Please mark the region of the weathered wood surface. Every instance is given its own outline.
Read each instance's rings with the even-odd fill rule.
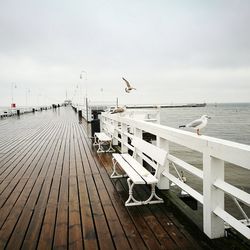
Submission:
[[[97,154],[85,132],[83,124],[79,124],[78,117],[71,108],[61,108],[56,111],[50,110],[32,114],[0,120],[0,249],[49,249],[53,248],[60,249],[202,249],[205,244],[193,237],[173,214],[166,204],[134,207],[125,207],[124,203],[128,196],[128,188],[125,180],[113,180],[109,178],[112,164],[110,154]],[[146,186],[136,189],[138,196],[145,197],[150,193]]]

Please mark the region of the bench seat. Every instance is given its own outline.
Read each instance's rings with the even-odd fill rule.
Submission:
[[[95,132],[95,136],[99,139],[97,140],[104,141],[110,141],[113,139],[111,137],[107,135],[103,132],[97,132],[96,134]]]
[[[158,181],[158,179],[153,175],[144,167],[130,155],[128,154],[122,154],[122,156],[126,162],[128,162],[131,167],[140,175],[147,184],[156,184]]]
[[[134,183],[137,184],[146,184],[145,180],[141,177],[137,171],[125,160],[121,154],[115,153],[111,155],[113,156],[113,158],[121,167],[126,173],[126,176],[129,176]],[[119,177],[122,176],[118,174],[117,177],[115,174],[110,177],[113,178]]]
[[[115,152],[115,151],[112,146],[112,139],[114,131],[114,127],[110,125],[106,127],[106,132],[95,132],[94,137],[94,141],[93,145],[96,146],[98,146],[97,153],[110,152]],[[104,145],[108,145],[108,149],[105,150]]]

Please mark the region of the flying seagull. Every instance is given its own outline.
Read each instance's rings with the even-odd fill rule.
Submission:
[[[204,128],[207,125],[208,119],[212,118],[207,115],[202,115],[200,119],[195,120],[185,125],[180,125],[179,128],[186,127],[195,129],[197,133],[197,135],[201,135],[200,133],[200,129]]]
[[[125,105],[124,107],[118,107],[111,112],[111,114],[119,113],[123,113],[126,109]]]
[[[124,78],[122,76],[122,78],[126,83],[127,87],[125,89],[126,92],[129,93],[130,93],[130,91],[134,89],[135,90],[137,89],[133,87],[132,87],[128,81]]]

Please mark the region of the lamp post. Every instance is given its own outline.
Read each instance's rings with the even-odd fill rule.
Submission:
[[[26,89],[26,94],[25,92],[26,96],[26,107],[28,107],[29,96],[30,94],[30,89]]]
[[[85,95],[87,99],[87,72],[84,70],[82,70],[80,74],[80,79],[83,79],[83,74],[85,74],[85,82],[86,80],[85,85]]]
[[[11,108],[15,108],[14,99],[14,88],[18,88],[17,87],[15,83],[11,83]]]
[[[88,123],[88,106],[87,91],[87,72],[84,70],[82,70],[80,74],[80,79],[81,79],[84,77],[81,75],[85,74],[85,91],[86,89],[85,96],[85,100],[86,110],[85,108],[86,112],[86,119]]]

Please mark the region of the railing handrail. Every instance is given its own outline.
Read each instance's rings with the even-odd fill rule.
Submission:
[[[121,122],[145,131],[149,133],[154,134],[175,143],[189,148],[198,152],[203,153],[205,147],[209,149],[209,153],[213,156],[223,160],[237,165],[250,170],[250,166],[249,162],[250,156],[250,145],[243,144],[226,140],[203,135],[199,136],[191,132],[185,131],[159,124],[155,124],[136,119],[103,113],[102,115],[117,122]],[[237,162],[234,158],[233,160],[232,155],[234,153],[241,156],[237,158]],[[227,154],[220,152],[223,150],[228,150],[232,152],[231,154]]]

